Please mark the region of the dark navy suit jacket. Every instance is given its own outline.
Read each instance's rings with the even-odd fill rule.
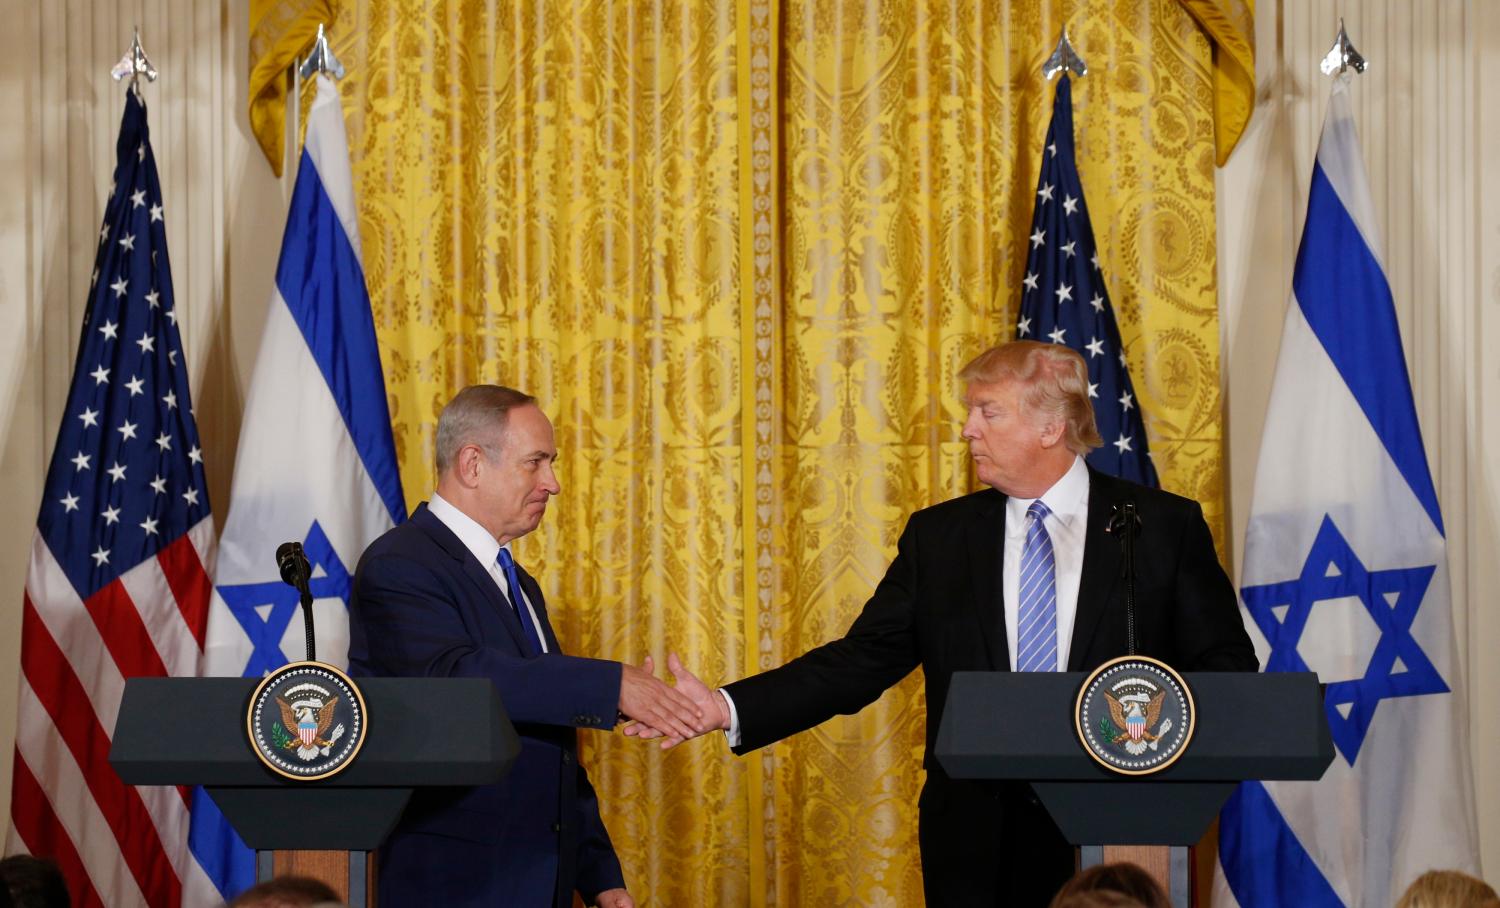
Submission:
[[[575,887],[591,904],[599,892],[624,885],[620,866],[599,813],[597,797],[577,759],[577,727],[613,728],[621,679],[620,663],[563,655],[551,627],[540,588],[526,572],[519,571],[520,584],[536,611],[550,652],[530,657],[519,620],[488,571],[424,503],[410,518],[372,543],[359,560],[350,607],[350,672],[355,676],[488,677],[497,689],[520,738],[522,750],[508,775],[499,783],[481,787],[431,790],[417,794],[379,856],[379,897],[382,905],[398,908],[423,905],[570,906]]]

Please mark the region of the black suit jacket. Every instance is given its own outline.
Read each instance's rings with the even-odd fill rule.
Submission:
[[[612,728],[622,676],[619,663],[564,655],[551,627],[542,592],[532,577],[518,568],[518,578],[537,615],[549,652],[533,656],[516,614],[489,573],[451,530],[422,504],[409,521],[387,532],[368,547],[357,568],[350,608],[350,671],[357,675],[408,677],[485,677],[496,685],[523,749],[506,777],[496,784],[468,788],[428,789],[415,796],[380,855],[380,898],[383,905],[572,906],[575,887],[591,903],[600,891],[624,886],[620,865],[599,814],[598,798],[577,758],[577,727]]]
[[[847,634],[770,671],[727,685],[739,719],[741,739],[735,753],[744,753],[819,724],[837,714],[854,714],[920,665],[926,674],[927,729],[925,765],[929,776],[920,809],[923,826],[923,856],[932,904],[933,847],[960,849],[973,840],[972,811],[941,789],[952,784],[931,755],[953,671],[1010,671],[1001,583],[1007,497],[991,488],[913,513],[898,543],[896,558]],[[1197,502],[1091,471],[1083,566],[1067,669],[1085,671],[1127,652],[1120,543],[1105,530],[1115,505],[1134,500],[1142,521],[1137,547],[1136,617],[1137,653],[1161,659],[1181,671],[1255,671],[1259,664],[1241,619],[1234,590],[1218,560],[1208,528]],[[999,811],[1024,795],[995,788]]]

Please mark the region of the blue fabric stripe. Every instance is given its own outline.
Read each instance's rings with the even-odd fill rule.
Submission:
[[[192,791],[189,843],[192,854],[218,889],[226,902],[255,884],[255,854],[241,840],[211,798],[200,785]]]
[[[1380,441],[1441,534],[1444,528],[1419,428],[1391,293],[1381,266],[1339,198],[1320,163],[1315,163],[1309,196],[1308,213],[1293,277],[1294,291],[1305,318],[1369,420]]]
[[[1226,879],[1241,908],[1280,908],[1287,905],[1308,908],[1344,908],[1342,902],[1282,816],[1261,782],[1245,782],[1238,787],[1220,813],[1219,855]]]
[[[361,459],[394,523],[402,523],[407,516],[400,484],[386,394],[370,303],[362,268],[309,154],[303,152],[290,208],[275,280],[331,391]]]

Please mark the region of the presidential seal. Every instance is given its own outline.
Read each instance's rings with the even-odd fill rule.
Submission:
[[[1085,679],[1075,705],[1075,729],[1085,750],[1098,762],[1114,772],[1129,775],[1147,775],[1161,771],[1177,760],[1192,739],[1196,715],[1191,693],[1180,675],[1164,663],[1148,657],[1128,656],[1106,662]]]
[[[247,715],[247,729],[252,750],[266,766],[283,777],[301,780],[319,780],[337,774],[351,763],[362,746],[367,731],[365,702],[351,679],[333,665],[306,661],[288,664],[268,675],[253,691]]]

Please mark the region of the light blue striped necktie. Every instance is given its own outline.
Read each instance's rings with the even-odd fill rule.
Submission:
[[[1038,671],[1055,671],[1057,666],[1056,593],[1055,565],[1053,547],[1043,520],[1051,513],[1042,501],[1036,500],[1027,510],[1028,525],[1021,555],[1016,670],[1025,672]]]

